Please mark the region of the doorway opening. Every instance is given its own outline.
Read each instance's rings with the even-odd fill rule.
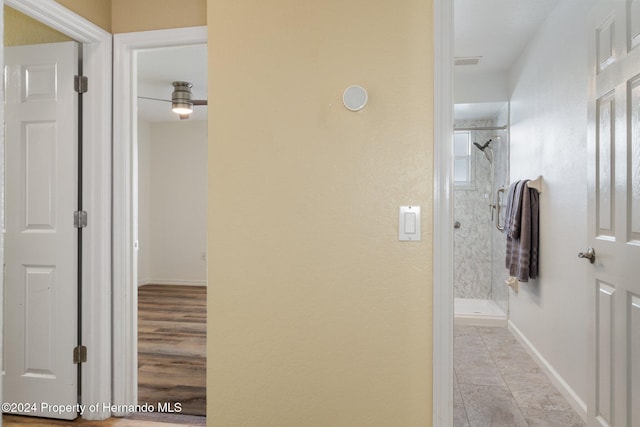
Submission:
[[[500,157],[510,158],[510,126],[519,127],[524,116],[539,117],[540,112],[515,95],[514,89],[521,83],[518,71],[528,66],[523,59],[536,47],[558,2],[552,0],[530,4],[514,4],[507,1],[497,1],[490,7],[463,0],[456,2],[453,10],[455,41],[454,51],[455,115],[453,157],[457,164],[454,173],[454,217],[459,223],[454,232],[454,296],[459,298],[492,299],[501,310],[500,318],[480,312],[460,316],[458,304],[466,301],[454,300],[453,371],[453,425],[468,425],[471,420],[483,425],[501,422],[510,425],[526,425],[534,420],[541,423],[561,419],[563,425],[582,425],[582,421],[545,370],[544,362],[514,326],[489,326],[488,321],[499,321],[504,325],[508,322],[509,302],[522,302],[523,288],[517,298],[518,282],[510,280],[505,266],[506,239],[495,229],[505,222],[498,213],[498,208],[504,208],[508,196],[501,199],[497,193],[498,188],[507,188],[514,177],[522,176],[522,170],[509,170],[509,160],[502,164]],[[483,109],[497,104],[498,109],[485,116]],[[510,110],[509,102],[518,115],[515,121]],[[464,169],[468,163],[475,167]],[[469,216],[464,208],[471,208]],[[466,227],[470,233],[463,233]]]
[[[173,411],[177,414],[204,416],[206,412],[206,276],[207,146],[207,105],[196,105],[187,119],[171,111],[172,82],[183,81],[191,84],[192,98],[204,101],[207,97],[207,46],[200,45],[163,48],[140,51],[137,58],[138,108],[137,120],[138,226],[138,404],[153,404],[157,409],[167,405],[167,412]]]
[[[188,119],[182,119],[172,111],[173,81],[190,82],[193,101],[207,99],[206,26],[114,35],[114,91],[122,103],[114,117],[114,134],[119,143],[114,146],[114,212],[122,213],[114,218],[114,328],[114,401],[126,406],[150,403],[161,409],[152,415],[165,419],[204,414],[205,374],[206,243],[207,106],[196,105]],[[181,368],[192,373],[179,374]],[[171,378],[183,378],[171,384]],[[113,415],[130,416],[129,412]]]

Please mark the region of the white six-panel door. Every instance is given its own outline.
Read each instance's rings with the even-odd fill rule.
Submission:
[[[2,408],[28,415],[71,419],[77,417],[74,410],[53,411],[53,405],[74,405],[77,401],[77,367],[73,360],[73,350],[77,343],[77,230],[74,226],[74,213],[77,203],[77,95],[74,90],[74,77],[78,68],[77,44],[73,42],[5,48],[6,117],[5,160],[5,276],[3,400],[16,406]]]
[[[589,70],[591,74],[589,100],[589,241],[595,252],[595,261],[590,268],[590,280],[587,285],[591,294],[593,318],[591,326],[592,345],[589,350],[592,384],[588,408],[589,426],[640,426],[640,1],[624,1],[599,0],[592,13],[589,38]]]

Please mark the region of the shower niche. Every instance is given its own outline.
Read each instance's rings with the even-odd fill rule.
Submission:
[[[454,315],[456,324],[495,325],[505,325],[508,313],[508,287],[505,282],[507,275],[504,264],[506,239],[499,227],[504,223],[504,193],[498,194],[497,190],[508,185],[509,175],[509,103],[482,103],[478,104],[455,104],[454,154],[455,158],[454,177]]]

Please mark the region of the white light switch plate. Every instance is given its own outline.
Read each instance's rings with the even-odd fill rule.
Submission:
[[[421,241],[421,235],[420,206],[400,206],[399,211],[399,241]]]

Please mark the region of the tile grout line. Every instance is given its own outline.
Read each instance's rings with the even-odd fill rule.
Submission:
[[[509,392],[512,398],[524,420],[528,426],[530,425],[524,412],[522,408],[517,400],[509,383],[503,374],[503,372],[498,365],[494,356],[494,352],[490,349],[483,335],[478,330],[478,334],[483,344],[487,350],[498,372]]]
[[[557,386],[550,380],[548,375],[531,356],[510,329],[504,328],[485,327],[474,325],[467,325],[454,338],[468,336],[472,338],[464,348],[473,352],[481,352],[487,354],[498,372],[485,378],[490,382],[500,379],[505,393],[504,399],[512,398],[511,404],[517,406],[517,411],[513,408],[514,414],[520,413],[524,425],[530,427],[540,422],[550,421],[560,417],[567,420],[564,425],[578,427],[586,426],[580,416],[571,408],[565,410],[555,405],[563,402],[567,403],[565,398],[558,390]],[[541,400],[539,408],[536,402],[530,402],[526,393],[522,402],[516,399],[513,387],[517,388],[521,385],[519,372],[525,376],[530,373],[539,374],[548,381],[533,386],[531,391],[536,393],[543,392],[540,396],[546,399],[551,399],[548,407]],[[456,367],[461,368],[466,366],[465,362],[473,364],[473,358],[469,359],[464,358],[459,360],[458,366],[454,363],[454,373],[461,399],[456,414],[464,410],[464,416],[459,416],[458,421],[466,420],[467,425],[471,426],[471,418],[468,408],[468,397],[462,391]],[[529,360],[535,365],[535,371],[529,372]],[[520,349],[525,350],[524,359],[519,356]],[[552,425],[560,425],[553,421]],[[556,393],[546,394],[547,391]],[[550,388],[547,390],[547,382]],[[557,394],[557,398],[551,394]],[[458,346],[459,351],[463,350]],[[529,420],[526,414],[531,417]]]
[[[454,380],[457,385],[458,385],[457,390],[458,393],[462,402],[462,406],[464,411],[464,418],[466,419],[467,425],[468,426],[470,427],[471,425],[469,418],[467,409],[465,399],[460,389],[460,385],[457,378],[457,373],[455,367],[454,368]]]
[[[456,383],[458,387],[457,386],[457,391],[458,391],[464,412],[464,417],[466,421],[467,426],[471,427],[471,421],[470,421],[468,413],[466,400],[460,388],[460,384],[458,380],[457,371],[457,370],[454,362],[454,380]],[[479,333],[476,327],[472,325],[473,331],[474,329],[475,335]],[[455,341],[455,332],[454,334],[454,343]]]

